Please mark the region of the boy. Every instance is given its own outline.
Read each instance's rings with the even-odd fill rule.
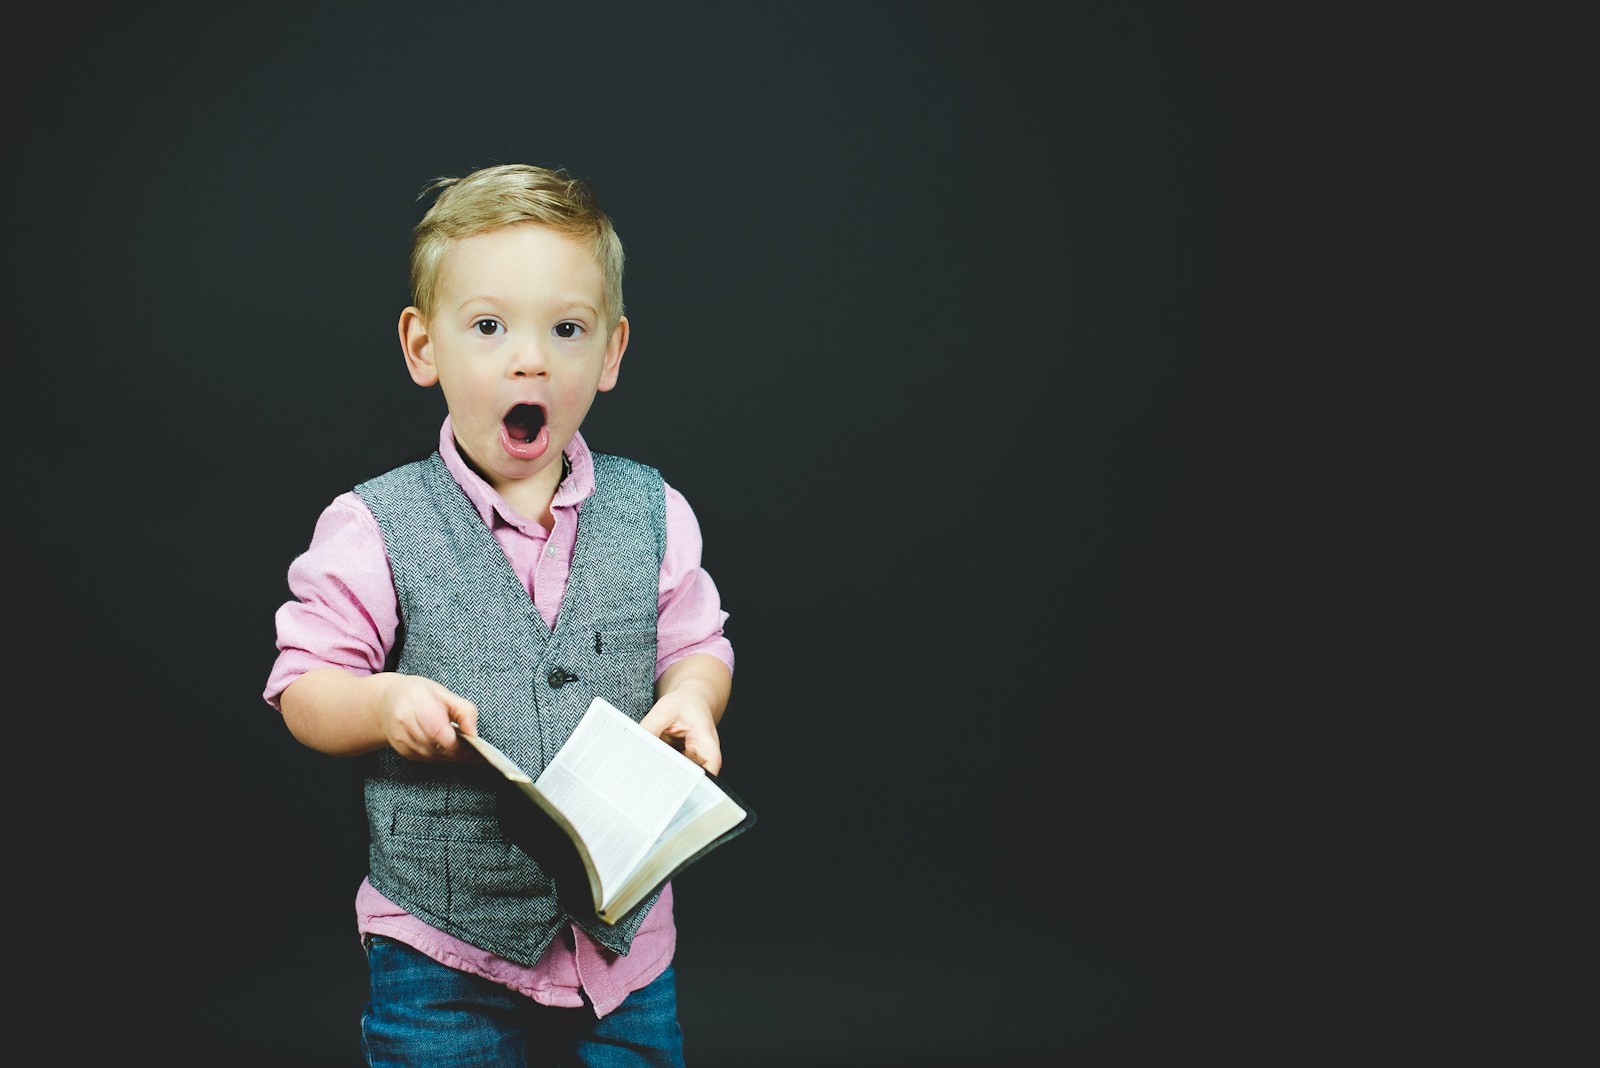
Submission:
[[[587,184],[558,170],[504,164],[432,184],[440,193],[414,231],[411,259],[412,304],[400,313],[399,334],[407,369],[418,386],[440,386],[448,409],[435,453],[358,485],[324,509],[309,549],[289,567],[290,600],[276,613],[279,653],[264,693],[299,742],[322,752],[359,759],[370,835],[369,873],[356,894],[357,925],[369,964],[370,996],[362,1021],[362,1046],[370,1065],[683,1064],[672,963],[675,940],[670,883],[614,926],[562,905],[550,874],[507,838],[494,774],[457,735],[480,731],[535,777],[596,694],[605,697],[714,774],[722,767],[717,724],[728,701],[733,660],[717,589],[700,565],[701,535],[690,506],[651,467],[590,451],[578,430],[597,393],[614,388],[630,331],[622,300],[623,247]]]

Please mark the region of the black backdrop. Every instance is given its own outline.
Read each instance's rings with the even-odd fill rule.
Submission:
[[[1293,451],[1314,374],[1294,312],[1303,112],[1310,37],[1239,5],[996,4],[425,5],[265,7],[218,15],[62,5],[18,30],[6,79],[14,517],[7,556],[16,611],[14,718],[63,728],[25,761],[62,807],[18,819],[18,856],[41,858],[15,967],[38,966],[37,1008],[170,1063],[355,1065],[364,976],[350,905],[365,864],[359,803],[347,765],[297,746],[259,695],[274,654],[272,615],[320,508],[356,480],[432,443],[443,402],[407,379],[394,335],[416,195],[429,178],[503,160],[563,166],[594,181],[626,244],[632,341],[618,389],[599,398],[584,431],[594,446],[655,463],[696,507],[739,661],[723,734],[728,773],[762,814],[758,829],[679,880],[681,1004],[691,1063],[710,1065],[1141,1063],[1199,1051],[1295,1050],[1329,931],[1288,904],[1307,872],[1290,847],[1305,831],[1281,802],[1319,696],[1296,667],[1316,628],[1295,606],[1336,579],[1337,561],[1306,546],[1305,464]]]

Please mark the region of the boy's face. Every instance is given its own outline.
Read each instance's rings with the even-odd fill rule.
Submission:
[[[623,318],[608,339],[603,319],[604,278],[601,267],[586,247],[552,230],[535,224],[518,224],[455,241],[442,261],[433,317],[407,307],[400,319],[400,334],[412,378],[421,386],[441,385],[458,449],[500,494],[531,479],[553,492],[560,478],[562,452],[581,425],[598,391],[610,390],[616,383],[629,328]]]

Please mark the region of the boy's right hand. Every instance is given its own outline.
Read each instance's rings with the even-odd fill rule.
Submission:
[[[426,761],[481,760],[481,756],[458,737],[457,725],[462,733],[476,733],[477,708],[473,703],[432,680],[421,676],[394,673],[384,675],[383,690],[376,706],[382,732],[387,743],[395,752],[409,760]]]

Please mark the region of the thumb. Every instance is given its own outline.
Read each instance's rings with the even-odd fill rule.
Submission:
[[[478,711],[474,703],[467,699],[451,693],[446,700],[446,708],[452,728],[450,732],[450,743],[455,744],[455,731],[465,734],[477,734]]]

